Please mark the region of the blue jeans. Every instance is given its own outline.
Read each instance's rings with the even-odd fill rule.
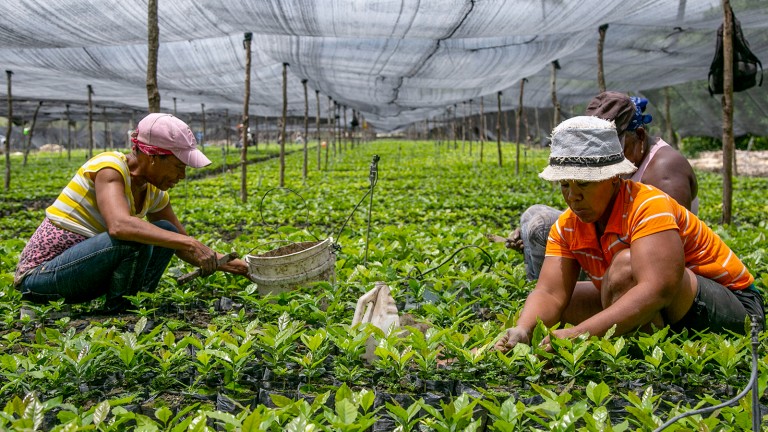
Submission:
[[[544,205],[536,204],[527,209],[521,216],[520,226],[521,236],[524,246],[523,252],[527,278],[529,281],[538,280],[545,255],[547,239],[550,229],[554,224],[563,211]]]
[[[24,299],[40,303],[62,299],[67,303],[82,303],[106,295],[105,307],[106,311],[117,311],[124,308],[129,302],[123,296],[134,295],[139,291],[154,291],[175,250],[136,242],[114,239],[104,232],[81,242],[65,251],[58,256],[40,265],[24,278],[19,288]],[[173,224],[164,220],[152,223],[158,227],[168,231],[179,232]]]

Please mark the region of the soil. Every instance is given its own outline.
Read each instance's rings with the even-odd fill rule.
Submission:
[[[753,177],[768,177],[768,151],[750,151],[736,150],[736,168],[734,175],[748,176]],[[703,171],[721,173],[723,160],[722,151],[712,151],[710,152],[701,152],[697,158],[689,160],[693,168]]]

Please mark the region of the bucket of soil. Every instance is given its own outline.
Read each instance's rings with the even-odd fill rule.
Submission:
[[[261,295],[276,294],[294,289],[299,286],[313,281],[335,281],[335,252],[333,246],[333,239],[330,237],[320,241],[297,242],[257,255],[245,255],[245,260]]]

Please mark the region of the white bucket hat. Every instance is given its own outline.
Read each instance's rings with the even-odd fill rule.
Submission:
[[[615,177],[633,173],[636,169],[635,165],[624,157],[622,146],[619,140],[614,122],[590,116],[578,116],[566,120],[560,123],[553,131],[551,139],[551,151],[548,165],[538,176],[545,180],[552,181],[571,180],[593,182],[605,180]]]

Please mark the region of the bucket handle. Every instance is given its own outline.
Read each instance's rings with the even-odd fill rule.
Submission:
[[[321,240],[309,229],[309,211],[306,200],[298,193],[292,189],[287,187],[275,187],[266,191],[262,197],[259,206],[259,212],[261,219],[263,225],[269,226],[266,222],[264,218],[263,211],[263,207],[264,201],[268,194],[278,189],[286,190],[298,196],[303,202],[306,213],[306,217],[305,221],[307,225],[306,231],[316,240],[319,241]]]
[[[285,239],[279,239],[281,240],[276,240],[268,242],[261,243],[255,246],[248,251],[245,255],[249,255],[255,250],[264,246],[265,246],[278,243],[289,243],[292,241]]]

